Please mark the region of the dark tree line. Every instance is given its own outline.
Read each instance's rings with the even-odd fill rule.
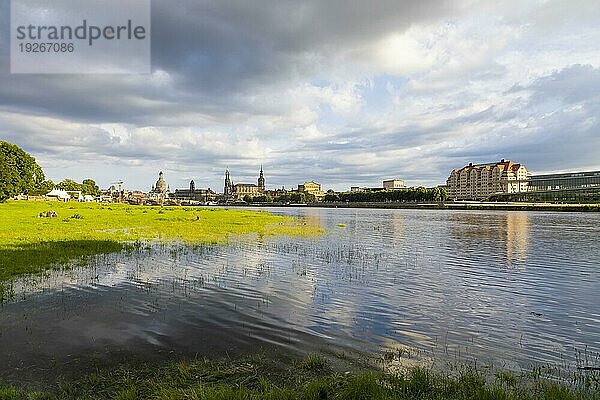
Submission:
[[[434,188],[416,187],[397,190],[387,190],[355,192],[336,193],[332,191],[328,191],[323,200],[325,202],[428,202],[439,202],[447,200],[447,195],[445,189],[436,187]],[[265,203],[270,202],[287,204],[292,203],[312,203],[316,201],[315,196],[309,194],[296,192],[291,192],[271,198],[269,195],[254,196],[256,197],[245,196],[244,201],[251,203]]]
[[[316,201],[315,196],[310,194],[299,192],[292,192],[281,195],[274,198],[274,202],[279,203],[295,203],[297,204],[312,203]]]
[[[395,190],[388,190],[338,193],[327,193],[324,199],[325,202],[423,202],[432,201],[437,202],[447,200],[447,195],[445,189],[436,187],[434,188],[414,187],[416,188],[410,188]]]

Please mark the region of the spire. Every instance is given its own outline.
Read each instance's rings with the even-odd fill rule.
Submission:
[[[258,186],[261,191],[264,191],[265,187],[265,181],[263,173],[263,167],[261,163],[260,174],[258,180]]]
[[[224,194],[227,195],[231,194],[231,188],[232,184],[230,180],[230,175],[228,165],[226,168],[225,175],[224,190]]]

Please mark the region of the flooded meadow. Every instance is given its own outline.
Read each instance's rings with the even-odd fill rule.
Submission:
[[[79,373],[126,360],[161,360],[242,354],[264,348],[274,348],[300,354],[315,352],[354,354],[396,352],[424,362],[442,360],[488,364],[515,371],[544,363],[571,369],[600,366],[600,216],[596,214],[482,211],[273,208],[272,213],[306,218],[308,224],[322,227],[326,234],[306,237],[248,235],[232,238],[228,244],[202,245],[149,245],[122,252],[97,256],[74,268],[18,278],[11,283],[11,296],[0,304],[0,377],[8,380],[26,381]]]

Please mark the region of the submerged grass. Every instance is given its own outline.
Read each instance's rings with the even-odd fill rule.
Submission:
[[[302,360],[279,355],[254,355],[231,360],[200,359],[188,362],[176,362],[164,365],[142,364],[121,366],[89,375],[75,381],[63,381],[44,391],[31,391],[26,388],[0,385],[0,399],[227,399],[429,399],[478,399],[499,400],[518,399],[595,400],[600,399],[598,384],[577,387],[541,379],[528,377],[505,373],[490,379],[475,370],[467,368],[451,376],[420,368],[412,368],[400,373],[385,372],[373,367],[332,364],[330,360],[319,355],[312,355]]]
[[[254,233],[261,236],[283,235],[304,236],[320,234],[321,228],[308,224],[302,219],[274,215],[269,213],[244,210],[168,207],[147,207],[116,204],[104,205],[95,203],[19,201],[0,204],[0,282],[25,274],[40,272],[46,269],[63,266],[67,262],[98,254],[106,254],[121,251],[133,243],[142,241],[181,242],[187,244],[213,244],[224,243],[233,235],[244,235]],[[40,213],[45,214],[49,211],[56,211],[57,218],[39,218]]]

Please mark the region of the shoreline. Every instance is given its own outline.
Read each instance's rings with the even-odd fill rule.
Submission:
[[[290,207],[315,208],[378,209],[412,209],[435,210],[488,210],[511,211],[536,211],[559,212],[600,212],[600,204],[572,204],[568,203],[564,204],[540,203],[505,203],[483,202],[469,202],[413,203],[381,202],[316,202],[318,203],[294,204],[261,203],[249,204],[228,204],[210,205],[221,207],[279,207],[283,208]]]
[[[0,398],[13,399],[140,399],[157,398],[180,399],[310,399],[390,399],[421,400],[438,399],[458,400],[477,398],[505,400],[556,399],[568,400],[599,399],[600,393],[596,373],[579,371],[562,375],[542,366],[532,370],[514,371],[471,363],[447,363],[444,368],[428,365],[409,366],[404,364],[411,359],[401,352],[389,351],[380,355],[370,354],[358,359],[349,358],[343,353],[331,354],[320,352],[293,355],[283,350],[262,350],[237,356],[201,357],[160,362],[129,360],[111,366],[97,367],[91,371],[60,377],[54,380],[3,381],[0,376]]]

